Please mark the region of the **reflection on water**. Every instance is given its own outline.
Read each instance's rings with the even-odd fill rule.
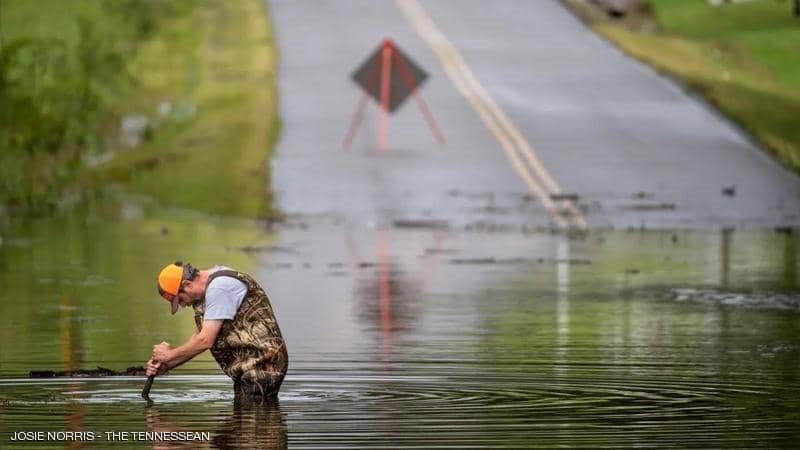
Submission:
[[[691,232],[594,232],[581,241],[544,233],[485,233],[456,230],[400,229],[325,222],[284,226],[272,233],[255,223],[228,222],[178,214],[169,217],[145,211],[123,221],[113,212],[92,212],[58,220],[8,225],[0,231],[0,447],[17,447],[9,438],[18,431],[186,431],[211,433],[206,448],[591,447],[682,447],[795,448],[800,439],[800,315],[796,234],[747,231]],[[164,262],[181,257],[203,267],[221,263],[252,272],[265,284],[293,355],[278,403],[258,405],[236,403],[230,382],[207,356],[155,381],[150,408],[140,397],[143,377],[45,380],[24,378],[28,370],[104,367],[119,369],[144,363],[154,342],[182,342],[192,331],[192,318],[185,310],[173,317],[155,295],[151,279]],[[39,442],[27,447],[114,448],[120,444],[99,438],[90,442]],[[198,447],[197,443],[128,441],[124,448]]]
[[[13,397],[4,404],[4,430],[81,431],[93,431],[94,437],[91,441],[79,439],[68,442],[70,447],[79,448],[86,446],[114,447],[123,442],[136,444],[132,435],[124,436],[124,432],[150,432],[168,436],[178,433],[208,433],[210,438],[203,444],[218,448],[248,448],[287,449],[287,429],[284,415],[278,399],[256,403],[233,398],[229,381],[225,377],[193,376],[177,376],[159,380],[158,393],[153,395],[155,402],[148,404],[138,396],[142,380],[126,377],[111,379],[30,380],[26,379],[7,379],[0,382],[4,392]],[[149,439],[141,445],[153,448],[169,448],[177,446],[197,448],[197,442],[190,442]],[[40,418],[32,412],[41,413]],[[109,437],[107,433],[118,433]]]
[[[210,439],[205,443],[214,448],[226,449],[233,448],[287,449],[288,437],[286,423],[281,411],[279,399],[273,399],[258,403],[248,402],[237,398],[232,403],[232,408],[222,407],[217,412],[213,422],[206,422],[205,425],[211,428]],[[158,406],[151,405],[145,408],[145,419],[148,432],[163,433],[197,432],[198,421],[187,417],[183,414],[167,414],[160,412]],[[155,441],[152,448],[170,448],[182,444],[181,442],[165,441]],[[188,448],[195,448],[199,446],[197,442],[191,442]]]

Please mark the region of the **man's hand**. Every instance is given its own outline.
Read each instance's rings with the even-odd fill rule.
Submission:
[[[165,374],[168,370],[167,365],[153,359],[152,359],[147,362],[146,373],[147,376],[157,375],[161,375]]]
[[[162,342],[154,346],[151,359],[152,365],[148,361],[148,367],[147,372],[148,376],[152,373],[160,374],[177,367],[188,361],[197,355],[209,349],[213,346],[216,339],[222,326],[223,320],[204,320],[200,331],[193,334],[186,343],[173,349],[168,342]]]
[[[163,343],[158,344],[153,347],[152,360],[160,362],[168,362],[171,358],[170,354],[171,350],[170,344],[166,342],[161,342]]]

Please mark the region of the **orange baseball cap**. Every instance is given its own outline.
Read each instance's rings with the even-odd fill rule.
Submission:
[[[185,276],[184,267],[179,262],[165,266],[158,275],[158,280],[157,284],[159,295],[163,298],[171,303],[171,313],[175,314],[179,307],[179,298],[178,294]]]

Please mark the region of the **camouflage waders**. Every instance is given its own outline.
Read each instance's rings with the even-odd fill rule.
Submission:
[[[288,367],[288,353],[268,297],[259,284],[249,274],[228,270],[220,270],[209,275],[206,286],[216,277],[227,276],[235,278],[246,284],[247,292],[237,312],[232,320],[224,320],[220,331],[210,351],[222,369],[224,373],[234,380],[236,395],[258,396],[263,397],[277,394]],[[201,330],[205,306],[205,298],[193,304],[197,329]]]

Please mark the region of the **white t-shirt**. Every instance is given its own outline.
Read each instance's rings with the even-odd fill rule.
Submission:
[[[236,278],[225,276],[214,278],[208,285],[205,295],[205,305],[204,320],[232,320],[239,308],[246,294],[247,290],[246,284]],[[212,273],[222,270],[234,270],[224,266],[215,266],[209,270]]]

